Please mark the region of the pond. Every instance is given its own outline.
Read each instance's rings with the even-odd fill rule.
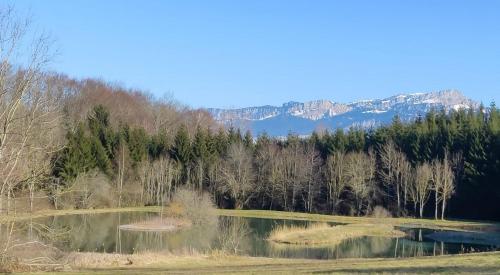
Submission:
[[[174,253],[194,251],[201,252],[207,252],[213,249],[225,248],[242,255],[271,257],[326,259],[349,258],[364,258],[383,257],[387,258],[424,256],[498,250],[500,247],[494,244],[483,244],[452,242],[438,242],[426,237],[438,230],[415,228],[399,228],[408,233],[406,237],[400,238],[368,237],[347,240],[336,246],[328,247],[309,247],[275,244],[265,240],[273,228],[282,225],[306,225],[312,222],[274,219],[227,217],[221,216],[215,225],[197,226],[173,232],[147,232],[131,231],[120,229],[120,225],[128,224],[157,217],[158,213],[130,212],[122,213],[92,214],[59,216],[37,219],[16,224],[16,236],[22,236],[31,240],[41,240],[51,243],[63,251],[131,253],[145,251],[166,251]],[[1,225],[0,234],[6,234],[6,225]],[[50,229],[48,234],[46,229]]]

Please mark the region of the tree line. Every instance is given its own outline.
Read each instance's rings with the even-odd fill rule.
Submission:
[[[149,134],[142,128],[120,123],[118,127],[111,127],[108,110],[100,105],[94,107],[84,123],[80,121],[74,130],[67,132],[68,144],[55,158],[52,175],[68,185],[80,173],[97,168],[116,182],[120,195],[133,185],[137,187],[138,202],[144,204],[160,204],[165,202],[176,188],[186,185],[197,190],[205,190],[211,193],[219,207],[282,210],[351,215],[366,215],[376,206],[382,206],[390,210],[394,215],[443,218],[447,215],[464,218],[499,219],[497,201],[500,196],[500,185],[495,178],[499,172],[500,124],[497,107],[493,103],[488,110],[432,111],[412,122],[404,123],[396,116],[390,125],[372,129],[353,128],[346,131],[338,129],[333,132],[323,131],[304,138],[291,134],[285,139],[273,138],[264,134],[257,137],[234,128],[224,129],[199,126],[190,134],[186,126],[181,124],[173,136],[169,137],[162,131]],[[127,183],[123,186],[124,170]]]

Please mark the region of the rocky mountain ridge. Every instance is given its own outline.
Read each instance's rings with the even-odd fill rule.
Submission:
[[[399,115],[403,121],[408,121],[426,113],[432,109],[447,111],[472,108],[477,108],[479,104],[463,95],[459,90],[444,90],[443,91],[423,93],[401,94],[382,99],[364,100],[348,103],[339,103],[328,100],[318,100],[303,102],[291,102],[285,103],[281,106],[264,106],[233,109],[221,109],[213,108],[207,109],[214,117],[218,121],[226,125],[231,125],[246,130],[250,130],[255,134],[267,133],[273,136],[283,136],[291,132],[302,135],[306,135],[319,128],[332,130],[337,128],[362,127],[373,127],[390,122],[395,115]]]

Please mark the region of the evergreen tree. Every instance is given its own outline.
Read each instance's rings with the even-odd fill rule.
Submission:
[[[192,147],[193,157],[196,159],[200,159],[204,160],[207,159],[208,153],[208,151],[205,132],[204,132],[199,126],[196,131],[193,143],[193,149]]]
[[[111,129],[109,117],[110,117],[109,111],[102,105],[96,105],[88,115],[88,125],[91,135],[97,138],[108,158],[111,159],[113,158],[114,148],[117,143],[113,134],[113,130]]]
[[[248,130],[247,130],[244,137],[243,142],[246,147],[246,148],[251,149],[253,149],[253,138],[251,132]]]
[[[186,165],[190,162],[192,153],[191,150],[191,143],[187,129],[185,125],[181,125],[178,130],[174,140],[173,157],[182,164]]]
[[[145,130],[142,128],[135,128],[131,130],[130,129],[128,141],[127,139],[126,142],[128,145],[128,149],[130,153],[130,157],[133,168],[134,167],[143,160],[147,157],[149,139],[146,134]]]

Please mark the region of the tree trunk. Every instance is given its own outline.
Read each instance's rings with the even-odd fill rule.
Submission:
[[[403,207],[406,211],[407,203],[407,184],[405,184],[404,189],[403,203]]]
[[[30,193],[29,194],[30,213],[33,213],[33,208],[34,192],[34,188],[33,183],[30,183],[29,190]]]
[[[445,211],[446,203],[446,198],[443,198],[442,204],[441,215],[441,219],[444,220]]]
[[[438,218],[438,208],[439,204],[438,197],[438,193],[439,192],[435,191],[435,217],[436,221]]]
[[[239,200],[235,200],[235,209],[241,210],[242,208],[243,210],[243,203]]]
[[[399,184],[396,184],[397,200],[398,216],[400,215],[401,211],[400,193],[400,189]]]
[[[8,187],[7,192],[7,203],[6,212],[9,216],[10,212],[11,196],[11,194],[10,187]]]
[[[0,191],[0,214],[3,214],[4,212],[3,203],[4,205],[4,188],[2,187]]]

